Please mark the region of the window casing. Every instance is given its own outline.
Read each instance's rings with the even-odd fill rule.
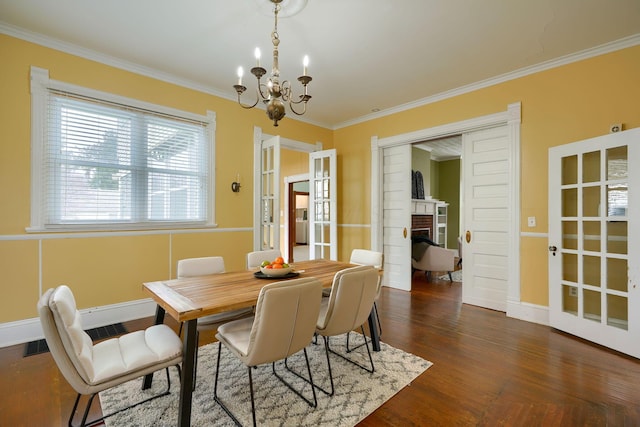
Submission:
[[[46,71],[33,67],[32,72],[32,183],[32,223],[29,231],[48,231],[98,229],[133,229],[213,226],[213,189],[214,115],[201,116],[49,80]]]

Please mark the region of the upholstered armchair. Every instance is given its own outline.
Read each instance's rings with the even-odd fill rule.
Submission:
[[[417,270],[425,271],[425,274],[429,277],[431,272],[447,272],[449,275],[450,281],[452,281],[451,273],[455,268],[455,255],[454,251],[437,246],[429,245],[425,243],[415,243],[412,252],[412,274]],[[420,244],[420,248],[416,246]]]

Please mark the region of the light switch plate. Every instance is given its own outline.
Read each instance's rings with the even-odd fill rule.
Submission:
[[[536,225],[536,217],[534,216],[530,216],[532,217],[528,217],[528,227],[535,227]]]

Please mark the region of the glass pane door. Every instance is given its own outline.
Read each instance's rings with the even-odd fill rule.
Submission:
[[[261,170],[261,196],[260,201],[261,205],[260,224],[260,243],[259,250],[280,249],[280,182],[279,178],[280,166],[280,136],[276,136],[262,142]]]
[[[623,132],[552,148],[549,157],[549,265],[550,323],[554,327],[637,357],[640,353],[639,335],[640,317],[630,307],[636,306],[638,299],[638,267],[629,263],[637,249],[633,244],[631,224],[635,217],[629,213],[638,208],[631,205],[630,189],[633,182],[637,188],[639,175],[631,166],[629,159],[633,158],[637,145],[633,146],[626,142],[635,139],[640,144],[640,130]]]
[[[309,244],[310,254],[310,259],[328,259],[337,260],[337,185],[335,180],[336,170],[336,150],[326,150],[318,152],[310,153],[309,159],[310,163],[309,170],[310,181],[309,190],[309,204],[310,240]]]

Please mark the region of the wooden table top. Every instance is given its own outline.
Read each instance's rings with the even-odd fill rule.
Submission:
[[[254,276],[254,271],[245,270],[204,276],[143,283],[143,289],[150,294],[154,301],[178,322],[183,322],[208,315],[256,305],[261,288],[271,282],[289,279],[261,279]],[[348,263],[325,260],[313,260],[294,263],[296,272],[300,272],[299,278],[314,277],[321,281],[324,287],[330,287],[336,272],[354,266]]]

